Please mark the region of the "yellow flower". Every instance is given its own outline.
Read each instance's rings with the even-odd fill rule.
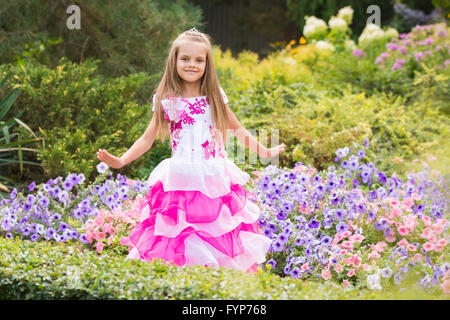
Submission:
[[[291,40],[289,43],[289,45],[294,45],[295,44],[295,40]]]
[[[296,54],[299,50],[298,46],[297,48],[292,49],[289,53],[291,55],[292,55]]]
[[[306,43],[307,41],[302,35],[299,40],[299,42],[301,45]]]

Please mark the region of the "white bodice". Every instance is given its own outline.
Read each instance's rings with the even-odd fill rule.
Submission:
[[[175,97],[170,97],[162,101],[163,111],[168,124],[170,135],[173,158],[182,159],[189,161],[199,161],[212,159],[218,157],[226,157],[222,140],[217,137],[217,133],[212,122],[211,111],[208,98],[205,96],[187,98]],[[228,99],[222,89],[220,88],[225,103],[228,103]]]

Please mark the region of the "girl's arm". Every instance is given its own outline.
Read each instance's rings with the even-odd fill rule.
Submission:
[[[131,146],[129,150],[124,153],[120,158],[123,162],[123,166],[124,166],[135,160],[141,156],[148,151],[151,147],[157,135],[156,121],[154,115],[152,118],[147,128],[142,136]]]
[[[122,167],[126,165],[135,160],[148,151],[151,147],[157,135],[155,116],[154,118],[153,116],[146,130],[142,136],[136,140],[136,142],[119,158],[109,153],[105,150],[101,149],[97,152],[97,156],[99,160],[104,162],[109,166],[117,169]]]
[[[284,152],[285,145],[284,144],[268,149],[259,142],[258,142],[256,138],[244,128],[243,128],[234,114],[230,109],[226,103],[226,105],[229,121],[229,128],[233,130],[234,136],[252,151],[256,152],[256,153],[262,157],[271,157],[283,152]]]

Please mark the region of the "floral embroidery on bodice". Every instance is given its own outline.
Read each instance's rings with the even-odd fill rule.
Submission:
[[[212,159],[216,157],[224,158],[225,154],[222,141],[218,139],[211,120],[211,111],[209,105],[209,101],[207,96],[186,98],[176,97],[171,96],[161,101],[165,118],[168,122],[172,147],[172,158],[182,158],[189,161],[199,161]]]

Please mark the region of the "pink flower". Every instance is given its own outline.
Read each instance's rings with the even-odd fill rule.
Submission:
[[[398,206],[399,203],[397,199],[393,198],[392,197],[389,201],[390,205],[394,207]]]
[[[423,259],[423,258],[422,254],[418,253],[416,253],[413,258],[414,260],[418,260],[422,261]]]
[[[97,252],[101,252],[102,251],[104,247],[104,243],[102,242],[98,242],[95,244],[96,250]]]
[[[106,235],[105,234],[104,232],[97,232],[97,233],[93,235],[93,237],[96,241],[100,241],[104,239]]]
[[[350,238],[350,241],[355,242],[362,242],[365,238],[366,237],[360,234],[354,234],[356,235],[352,235]]]
[[[258,177],[261,175],[260,171],[259,171],[256,170],[251,173],[255,175]]]
[[[301,272],[305,272],[309,267],[309,263],[308,262],[304,263],[301,267]]]
[[[402,238],[397,244],[399,246],[404,247],[406,248],[409,244],[406,238]]]
[[[344,265],[348,265],[352,264],[352,259],[350,258],[343,258],[342,261]]]
[[[347,249],[352,249],[353,247],[353,242],[349,241],[346,241],[342,242],[341,246]]]
[[[381,255],[377,252],[372,252],[371,254],[370,252],[368,259],[369,257],[369,260],[377,259],[381,257]]]
[[[94,218],[93,222],[96,226],[100,227],[104,224],[104,220],[103,216],[99,214],[100,215],[98,215]]]
[[[450,294],[450,279],[448,279],[442,282],[441,287],[444,293],[446,294]]]
[[[325,270],[322,270],[321,274],[322,276],[325,280],[329,280],[331,278],[331,274],[329,270],[327,269],[323,269]]]
[[[367,264],[362,264],[362,267],[363,271],[369,271],[371,268],[371,266]]]
[[[102,228],[102,230],[106,233],[111,233],[112,227],[112,223],[106,223],[108,224],[104,224]]]
[[[425,226],[427,227],[431,226],[431,218],[429,216],[423,215],[422,218],[423,221]]]
[[[343,279],[343,286],[345,287],[349,286],[349,282],[346,278],[344,281]]]
[[[355,273],[355,269],[353,269],[349,270],[349,272],[347,274],[348,277],[352,277]]]
[[[427,242],[423,245],[423,249],[426,251],[429,251],[434,249],[434,245],[432,243],[428,242]]]
[[[416,193],[412,193],[411,197],[415,200],[420,200],[421,198],[421,196],[420,195]]]
[[[409,234],[407,233],[409,233],[407,228],[403,226],[399,226],[397,230],[398,232],[401,236],[405,236]]]
[[[434,229],[434,233],[437,234],[437,235],[442,233],[444,229],[444,227],[440,225],[436,224],[435,224],[433,228]]]
[[[395,236],[394,232],[391,232],[388,237],[385,238],[387,242],[388,241],[390,243],[394,242],[396,240],[396,236]]]
[[[343,266],[339,264],[336,264],[334,268],[335,271],[339,273],[343,271]]]
[[[431,228],[428,227],[426,228],[422,231],[422,238],[429,239],[430,237],[431,235],[432,237],[433,231]]]
[[[408,250],[411,251],[417,251],[417,250],[416,246],[415,246],[411,244],[409,245],[408,246]]]
[[[342,233],[342,238],[344,238],[348,237],[351,233],[350,231],[346,231]]]
[[[306,205],[306,206],[304,209],[301,205],[300,208],[300,212],[307,215],[310,215],[311,211],[310,207],[308,206],[310,205]]]
[[[443,247],[447,245],[448,241],[445,239],[440,239],[434,244],[440,246],[442,246]]]
[[[395,218],[397,218],[401,216],[402,214],[402,210],[400,208],[396,207],[395,206],[392,210],[392,213]]]
[[[361,260],[358,256],[354,255],[351,257],[352,261],[352,262],[355,267],[359,267],[359,266],[361,262]]]

